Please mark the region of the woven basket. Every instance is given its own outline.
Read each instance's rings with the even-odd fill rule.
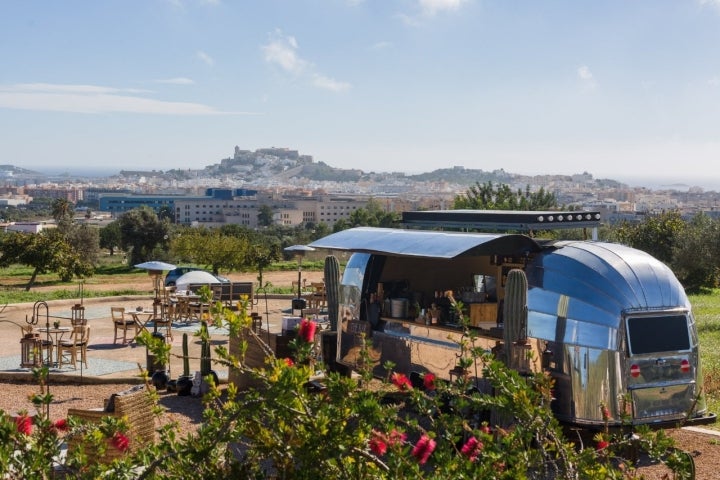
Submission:
[[[153,400],[145,387],[127,392],[119,392],[105,402],[106,408],[79,409],[75,408],[68,409],[68,417],[75,417],[87,423],[99,423],[103,418],[108,417],[124,418],[129,426],[126,435],[129,440],[129,447],[127,452],[123,452],[117,448],[108,440],[105,452],[98,452],[98,448],[83,438],[83,435],[73,435],[68,438],[68,451],[82,447],[91,461],[107,463],[128,453],[142,449],[145,445],[154,442],[155,428],[155,419],[153,411]],[[106,410],[108,402],[114,404],[112,411]]]

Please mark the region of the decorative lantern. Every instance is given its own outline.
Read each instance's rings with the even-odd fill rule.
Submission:
[[[81,304],[75,304],[71,309],[71,325],[76,326],[84,326],[87,322],[85,318],[85,307]]]
[[[27,368],[38,367],[42,365],[42,343],[39,338],[38,334],[28,333],[20,340],[21,348],[21,362],[20,366],[23,368]]]

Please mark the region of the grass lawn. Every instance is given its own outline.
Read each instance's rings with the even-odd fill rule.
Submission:
[[[708,294],[689,296],[697,324],[700,346],[701,364],[703,369],[704,389],[707,395],[708,407],[711,412],[720,414],[720,290],[714,290]],[[720,429],[720,425],[716,424],[715,428]]]

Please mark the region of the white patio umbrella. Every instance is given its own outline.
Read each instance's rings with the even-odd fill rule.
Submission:
[[[199,270],[188,272],[179,277],[176,281],[176,290],[179,292],[187,289],[188,285],[193,284],[217,284],[221,283],[217,277],[206,271]]]
[[[160,261],[149,261],[134,265],[137,268],[145,269],[153,271],[167,271],[175,269],[177,265],[175,265]]]

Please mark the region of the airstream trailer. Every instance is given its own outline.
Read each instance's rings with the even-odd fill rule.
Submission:
[[[449,290],[465,305],[470,328],[475,329],[482,347],[490,351],[503,347],[503,307],[507,274],[517,268],[524,272],[527,279],[527,338],[536,355],[525,355],[527,362],[519,361],[514,368],[529,372],[543,370],[555,379],[554,415],[565,423],[591,427],[604,425],[600,405],[609,407],[612,423],[619,425],[624,411],[634,424],[711,423],[716,417],[707,412],[702,395],[702,378],[695,321],[684,289],[667,266],[644,252],[620,245],[591,240],[571,241],[542,241],[523,234],[474,233],[357,227],[333,234],[312,243],[312,247],[350,253],[341,281],[336,362],[351,369],[360,359],[361,341],[367,343],[376,374],[384,376],[383,365],[390,360],[399,372],[429,371],[441,378],[453,378],[463,330],[443,301]],[[520,213],[503,213],[517,229]],[[544,214],[542,228],[553,215]]]

